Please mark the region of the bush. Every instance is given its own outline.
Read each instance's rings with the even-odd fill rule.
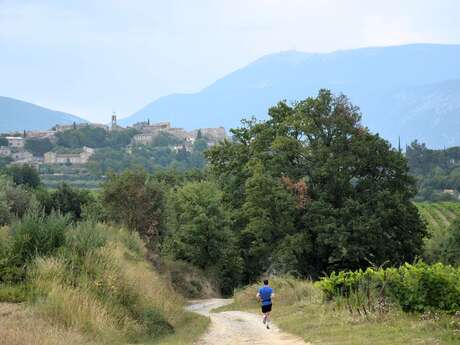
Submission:
[[[460,269],[439,263],[431,266],[421,262],[414,265],[406,264],[398,268],[378,269],[369,268],[365,271],[361,270],[350,272],[333,273],[328,277],[322,279],[318,284],[328,298],[339,302],[345,299],[348,308],[354,308],[359,311],[359,307],[371,309],[376,305],[382,305],[386,299],[398,304],[405,312],[423,312],[428,310],[443,311],[454,313],[460,310]]]
[[[23,217],[23,219],[13,224],[11,228],[12,234],[12,250],[16,263],[21,265],[26,263],[35,257],[40,256],[46,256],[55,253],[65,242],[65,231],[68,224],[68,218],[58,213],[53,213],[46,217],[43,212],[36,211],[32,211]]]

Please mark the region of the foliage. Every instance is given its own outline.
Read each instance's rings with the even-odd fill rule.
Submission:
[[[57,134],[57,145],[72,149],[81,148],[85,146],[94,148],[111,147],[125,147],[130,143],[132,138],[137,132],[136,130],[131,128],[127,129],[120,129],[110,132],[102,128],[96,128],[89,126],[85,126],[64,131]]]
[[[26,212],[34,207],[36,203],[35,195],[30,191],[22,185],[16,186],[18,185],[13,184],[12,179],[4,175],[0,175],[0,226],[3,225],[8,224],[15,218],[21,218]]]
[[[25,140],[25,144],[24,148],[35,156],[39,157],[43,157],[43,155],[47,152],[51,151],[53,149],[53,145],[49,139],[47,138],[42,139],[38,138],[28,138]]]
[[[150,145],[154,147],[159,147],[172,146],[181,144],[185,143],[183,142],[185,141],[169,133],[165,132],[161,132],[154,136],[154,137],[151,144]]]
[[[411,173],[417,177],[418,185],[418,191],[417,200],[422,201],[458,201],[458,197],[460,190],[460,147],[453,147],[441,150],[428,149],[425,144],[414,141],[406,150],[406,155]],[[452,195],[442,191],[446,189],[454,190],[458,195]]]
[[[57,144],[64,147],[69,148],[81,148],[85,146],[96,148],[105,146],[106,140],[106,130],[99,128],[95,128],[88,126],[86,127],[73,129],[64,131],[57,134]]]
[[[111,175],[103,185],[102,194],[102,201],[107,212],[108,219],[114,222],[126,225],[130,230],[137,231],[146,242],[150,249],[154,249],[162,235],[164,219],[163,220],[165,206],[164,193],[159,183],[142,171],[129,171],[119,175]]]
[[[9,144],[8,140],[5,137],[1,136],[0,137],[0,146],[8,146]]]
[[[170,253],[177,259],[187,261],[200,268],[212,272],[217,278],[224,294],[230,294],[238,283],[241,266],[234,237],[229,228],[229,221],[221,202],[221,194],[215,185],[209,182],[189,182],[178,189],[172,201],[174,205],[173,214],[169,216],[169,223],[170,231],[165,251]]]
[[[412,201],[416,191],[415,180],[409,175],[407,162],[400,152],[392,149],[388,143],[377,135],[372,134],[360,124],[361,116],[357,107],[352,105],[345,96],[335,96],[326,90],[321,90],[316,98],[310,98],[291,105],[282,102],[269,110],[269,119],[261,123],[254,120],[243,121],[243,127],[233,130],[234,142],[225,142],[214,146],[206,152],[210,168],[224,194],[223,199],[232,216],[232,229],[241,244],[246,244],[250,250],[261,248],[266,252],[254,253],[250,258],[262,256],[265,266],[245,267],[246,280],[262,273],[253,270],[267,268],[276,272],[291,272],[298,275],[316,277],[325,272],[343,269],[355,269],[369,266],[369,261],[378,265],[388,262],[395,264],[411,261],[420,254],[427,231]],[[254,261],[246,259],[246,266]],[[264,248],[267,243],[272,246],[268,249]],[[267,258],[269,252],[275,253]]]
[[[196,169],[203,169],[206,164],[202,151],[187,152],[185,149],[179,149],[177,152],[168,146],[157,146],[151,144],[149,145],[143,145],[135,146],[127,150],[124,148],[107,148],[99,149],[90,159],[88,166],[93,175],[97,176],[107,174],[111,172],[120,173],[132,169],[142,169],[151,173],[155,173],[164,169],[186,171]]]
[[[31,188],[37,188],[40,184],[40,178],[37,170],[33,167],[29,165],[14,165],[4,170],[7,175],[12,177],[13,181],[16,185],[24,185]]]
[[[68,222],[67,218],[55,213],[48,216],[36,210],[31,210],[22,219],[17,221],[11,225],[9,237],[8,241],[3,245],[3,249],[0,248],[0,264],[0,283],[17,283],[23,281],[25,277],[27,266],[35,257],[55,254],[65,241],[65,232]]]
[[[456,218],[458,219],[452,223],[447,233],[447,235],[442,243],[442,250],[443,248],[442,257],[443,261],[460,267],[460,218]]]
[[[385,298],[388,298],[399,304],[404,311],[423,312],[427,310],[440,310],[455,313],[460,309],[460,269],[439,263],[431,266],[420,262],[414,265],[406,264],[398,268],[372,269],[334,273],[327,277],[322,279],[319,285],[329,299],[338,299],[345,298],[348,309],[361,310],[365,313],[376,306],[384,307]]]
[[[12,162],[12,158],[10,157],[0,157],[0,171],[4,169]]]
[[[47,190],[41,190],[36,193],[38,200],[48,214],[53,211],[57,211],[67,215],[73,220],[79,220],[82,218],[82,214],[84,207],[89,207],[97,202],[87,190],[80,190],[72,187],[67,184],[63,183],[56,190],[48,192]]]

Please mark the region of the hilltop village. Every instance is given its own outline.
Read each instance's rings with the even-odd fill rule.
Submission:
[[[77,131],[90,132],[100,136],[103,131],[108,138],[116,133],[124,137],[129,136],[129,140],[124,139],[124,148],[128,154],[132,152],[134,147],[150,145],[160,136],[170,137],[167,147],[176,152],[182,151],[192,152],[194,143],[197,138],[205,141],[208,147],[213,145],[227,138],[224,127],[214,128],[203,128],[187,131],[182,128],[172,127],[170,122],[150,123],[150,119],[125,128],[117,125],[117,118],[114,114],[110,125],[91,123],[75,123],[68,125],[57,125],[47,131],[25,131],[21,133],[9,133],[0,135],[0,157],[8,160],[8,164],[27,164],[39,167],[43,165],[86,165],[101,145],[97,142],[93,145],[73,145],[76,147],[70,147],[61,143],[66,136],[76,136]]]

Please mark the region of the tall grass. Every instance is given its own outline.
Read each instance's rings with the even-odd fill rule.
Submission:
[[[23,263],[22,280],[21,284],[27,287],[27,299],[32,306],[37,322],[63,333],[77,333],[82,340],[81,344],[89,343],[89,339],[98,344],[121,344],[147,342],[149,343],[166,335],[174,333],[177,327],[183,327],[185,321],[191,318],[183,309],[184,299],[173,290],[170,283],[157,273],[145,259],[147,253],[144,244],[138,236],[125,230],[91,222],[85,222],[69,226],[66,218],[56,214],[48,218],[33,214],[0,235],[12,241],[1,254],[10,262]],[[18,345],[24,342],[11,333],[3,334],[9,345]],[[54,344],[54,334],[47,337],[39,337],[36,344]],[[11,291],[0,286],[0,291]],[[18,286],[12,286],[13,292]]]

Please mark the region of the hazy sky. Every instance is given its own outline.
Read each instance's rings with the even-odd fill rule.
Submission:
[[[421,42],[446,43],[460,43],[460,0],[219,0],[0,0],[0,95],[21,99],[54,109],[70,112],[94,121],[108,122],[113,109],[122,117],[128,116],[156,98],[172,93],[198,91],[215,80],[265,54],[287,50],[322,52],[351,48]]]

